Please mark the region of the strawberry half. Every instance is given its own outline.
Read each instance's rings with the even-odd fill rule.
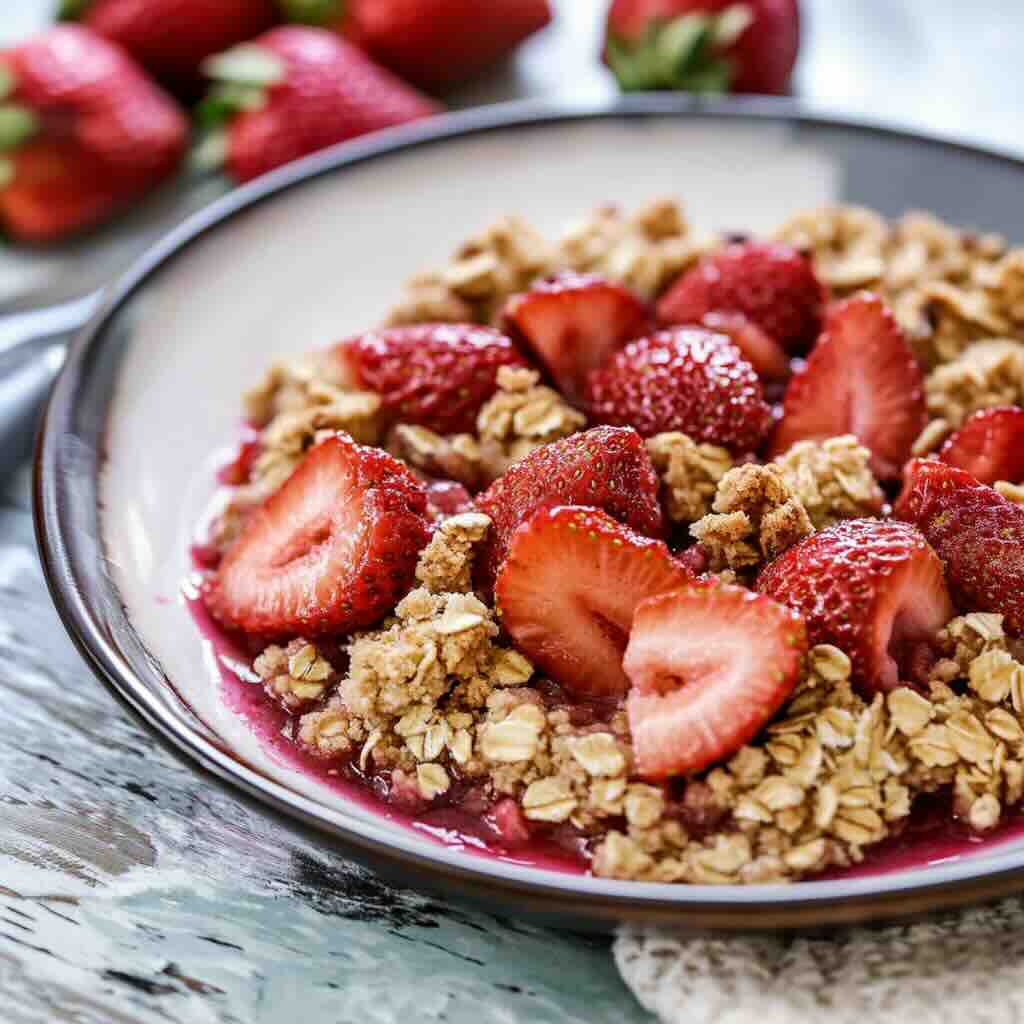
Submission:
[[[701,325],[711,330],[728,336],[762,379],[768,381],[783,381],[791,375],[790,361],[784,349],[753,322],[741,313],[712,312],[704,315],[700,321]]]
[[[536,355],[563,394],[572,401],[580,400],[588,371],[601,365],[627,342],[645,333],[650,325],[649,313],[640,299],[621,285],[597,275],[565,272],[538,282],[529,291],[511,298],[504,309],[504,322],[510,333]]]
[[[819,333],[825,300],[824,288],[815,276],[810,260],[792,247],[779,243],[745,242],[730,245],[708,257],[681,277],[659,301],[657,311],[659,320],[665,324],[696,324],[709,312],[740,313],[787,351],[797,353],[807,350]]]
[[[379,393],[383,411],[396,422],[417,424],[442,434],[474,431],[479,408],[496,393],[498,368],[505,365],[525,365],[525,361],[508,337],[490,328],[467,324],[427,324],[391,328],[370,332],[341,342],[333,351],[352,373],[359,387]]]
[[[250,517],[204,592],[210,612],[225,625],[263,636],[310,636],[345,633],[372,625],[390,611],[413,582],[418,555],[431,536],[424,488],[400,462],[381,450],[357,445],[347,435],[339,433],[312,447],[286,482]]]
[[[663,542],[640,536],[605,513],[593,508],[565,506],[540,510],[516,530],[494,590],[503,624],[519,650],[573,695],[588,697],[617,697],[625,692],[629,684],[621,664],[636,607],[644,598],[685,585],[693,577],[674,559]]]
[[[696,441],[721,445],[741,454],[758,448],[771,426],[771,413],[755,370],[726,335],[695,327],[666,330],[631,343],[611,357],[604,366],[588,374],[585,402],[593,418],[604,423],[633,426],[644,438],[666,431],[682,431]]]
[[[983,484],[991,484],[997,481],[1019,482],[1024,480],[1024,409],[1014,406],[988,408],[973,414],[954,435],[949,438],[941,450],[940,459],[946,464],[966,471]]]
[[[597,427],[545,445],[515,463],[476,500],[477,510],[491,517],[492,527],[474,564],[481,588],[490,589],[507,553],[514,531],[539,509],[559,505],[583,505],[601,509],[642,535],[660,537],[664,532],[664,519],[658,499],[659,480],[641,437],[630,428]]]
[[[737,586],[703,582],[646,599],[637,607],[622,666],[632,685],[626,703],[638,772],[653,779],[696,772],[725,759],[749,741],[780,708],[797,683],[808,644],[805,627],[799,616],[777,602]]]
[[[798,611],[805,619],[811,644],[835,644],[851,658],[853,681],[867,694],[889,690],[912,676],[911,663],[922,643],[927,643],[954,615],[940,560],[920,531],[904,523],[874,519],[856,519],[840,522],[797,543],[768,565],[757,578],[757,590]]]
[[[827,314],[824,332],[809,357],[805,369],[791,380],[784,399],[783,414],[775,433],[772,449],[774,455],[782,454],[796,441],[825,439],[852,432],[872,452],[871,470],[881,479],[897,479],[914,442],[927,422],[923,374],[902,332],[887,306],[874,294],[862,292],[834,305]]]
[[[1006,630],[1018,636],[1024,635],[1024,508],[1008,500],[964,471],[933,460],[914,460],[906,468],[904,489],[894,509],[894,514],[918,527],[944,562],[948,584],[960,611],[985,611],[1004,614]]]

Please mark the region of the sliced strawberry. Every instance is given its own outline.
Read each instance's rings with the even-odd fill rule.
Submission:
[[[780,708],[797,683],[807,645],[806,629],[798,615],[774,601],[737,586],[702,582],[646,599],[637,607],[622,666],[631,683],[627,707],[638,772],[651,779],[696,772],[728,757],[749,741]]]
[[[782,454],[798,440],[822,440],[852,432],[872,452],[872,471],[881,479],[897,479],[914,442],[927,422],[923,374],[898,324],[880,298],[863,291],[831,307],[826,318],[825,330],[808,359],[805,369],[791,380],[785,396],[783,414],[773,441],[773,454]]]
[[[310,449],[288,480],[250,517],[205,591],[205,600],[212,614],[226,625],[264,636],[312,636],[345,632],[372,625],[390,611],[413,582],[418,555],[430,536],[424,488],[399,461],[381,450],[358,445],[340,432]]]
[[[1019,482],[1024,480],[1024,409],[1014,406],[988,408],[973,414],[954,435],[947,440],[940,453],[941,460],[948,465],[964,470],[984,484],[991,484],[997,481]]]
[[[701,324],[714,331],[727,335],[750,363],[761,378],[769,381],[784,380],[790,376],[791,369],[789,360],[784,349],[752,321],[741,313],[731,312],[710,312],[701,319]]]
[[[721,445],[740,455],[758,448],[771,426],[771,411],[764,399],[761,383],[752,367],[728,337],[701,327],[678,327],[632,342],[588,375],[585,394],[588,411],[599,422],[634,427],[644,438],[666,431],[682,431],[696,441]]]
[[[649,314],[641,301],[623,286],[596,275],[565,272],[539,282],[528,292],[513,297],[504,310],[504,320],[513,337],[523,342],[537,356],[564,395],[572,401],[580,400],[587,372],[603,363],[627,342],[645,333],[650,324]]]
[[[805,618],[811,644],[835,644],[851,658],[854,681],[865,694],[889,690],[914,677],[913,663],[920,645],[929,641],[955,615],[944,578],[942,563],[919,531],[904,523],[874,519],[844,520],[797,543],[768,565],[757,579],[757,589],[799,612]]]
[[[906,467],[904,489],[894,509],[895,516],[917,525],[943,561],[949,588],[960,611],[987,611],[1004,615],[1006,630],[1016,636],[1024,636],[1024,507],[1009,501],[992,488],[980,483],[967,472],[933,460],[915,460]]]
[[[819,331],[826,293],[815,275],[809,259],[792,247],[779,243],[743,242],[732,244],[710,255],[695,268],[683,275],[659,301],[657,311],[660,322],[667,324],[696,324],[710,312],[740,313],[787,351],[797,353],[804,351],[813,343]]]
[[[439,520],[471,510],[473,506],[472,498],[464,485],[456,481],[446,480],[432,480],[426,483],[427,509],[429,515],[433,519]]]
[[[401,423],[421,425],[439,433],[473,432],[480,407],[497,392],[497,371],[503,365],[525,365],[523,358],[508,337],[491,328],[468,324],[417,324],[373,331],[341,342],[333,351],[353,375],[357,386],[380,393],[384,414]]]
[[[519,650],[572,695],[588,697],[617,697],[626,692],[629,684],[621,664],[636,606],[647,597],[682,586],[692,578],[672,556],[665,544],[636,534],[604,512],[590,508],[564,506],[538,511],[516,531],[494,591],[504,626]]]
[[[491,518],[493,525],[475,562],[476,579],[481,588],[489,591],[506,554],[514,531],[538,509],[558,505],[583,505],[599,508],[643,535],[660,537],[664,532],[664,517],[658,500],[659,480],[644,443],[636,431],[628,428],[598,427],[546,445],[517,461],[477,499],[476,508]]]

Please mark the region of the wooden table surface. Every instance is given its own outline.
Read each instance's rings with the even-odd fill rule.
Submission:
[[[648,1019],[621,984],[603,939],[561,934],[472,912],[392,886],[268,819],[164,753],[92,678],[67,640],[45,591],[33,541],[27,468],[0,490],[0,1021],[4,1024],[123,1024],[280,1021],[300,1015],[302,1024],[433,1021],[629,1023]],[[836,107],[899,118],[950,133],[1024,148],[1015,133],[1021,12],[998,0],[979,1],[970,8],[937,0],[838,4],[817,0],[810,7],[798,88],[807,97]],[[594,59],[600,2],[561,0],[559,28],[530,44],[511,69],[458,97],[460,104],[557,91],[599,98],[614,91]],[[16,0],[0,14],[0,41],[25,31],[49,0]],[[75,262],[54,257],[50,286],[73,294]],[[0,283],[13,280],[24,267],[10,253],[0,256]]]

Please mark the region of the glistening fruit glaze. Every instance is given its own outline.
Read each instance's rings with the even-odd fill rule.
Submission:
[[[219,686],[224,703],[235,713],[245,719],[271,758],[322,783],[343,798],[447,847],[507,862],[569,873],[585,873],[589,861],[584,850],[548,840],[505,846],[492,819],[454,806],[417,814],[404,812],[386,801],[385,780],[362,775],[356,767],[339,768],[307,755],[291,739],[296,720],[266,698],[259,682],[251,680],[251,653],[244,650],[212,620],[191,584],[185,586],[185,600],[207,647],[205,663],[216,666],[219,678],[211,679],[211,684]],[[863,863],[847,869],[831,869],[817,877],[825,879],[868,877],[929,866],[989,851],[1012,839],[1024,839],[1024,817],[1014,816],[984,837],[971,833],[953,819],[948,796],[919,797],[904,831],[871,849]],[[196,548],[193,559],[197,567],[205,565],[204,551]]]

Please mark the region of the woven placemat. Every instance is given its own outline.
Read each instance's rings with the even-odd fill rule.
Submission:
[[[614,957],[624,979],[641,1004],[666,1024],[805,1024],[809,1022],[931,1024],[954,1022],[1008,1024],[1024,1021],[1024,900],[1014,898],[994,905],[938,915],[923,922],[906,925],[844,929],[819,936],[696,936],[635,927],[622,928],[614,944]]]

